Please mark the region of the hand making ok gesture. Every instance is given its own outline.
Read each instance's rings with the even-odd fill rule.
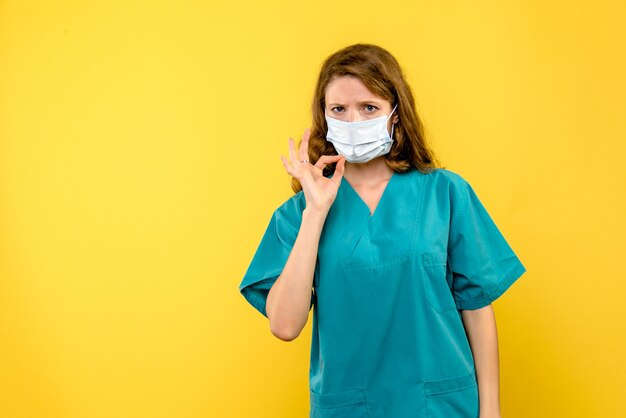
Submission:
[[[305,129],[299,149],[296,150],[294,139],[289,137],[289,156],[291,161],[287,161],[285,157],[281,155],[281,160],[287,172],[299,181],[302,187],[306,200],[306,208],[309,209],[327,213],[334,201],[345,169],[345,158],[339,155],[322,155],[314,165],[309,163],[308,150],[310,132],[309,128]],[[323,175],[323,170],[326,165],[337,161],[334,174],[332,178],[328,178]]]

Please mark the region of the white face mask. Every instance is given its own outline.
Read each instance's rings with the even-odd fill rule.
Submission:
[[[346,158],[347,161],[353,163],[361,163],[366,162],[374,158],[388,153],[393,143],[393,129],[395,124],[392,124],[391,137],[387,129],[387,122],[397,107],[397,104],[388,116],[382,116],[374,119],[352,122],[347,122],[335,119],[325,115],[328,128],[326,139],[333,144],[338,153]]]

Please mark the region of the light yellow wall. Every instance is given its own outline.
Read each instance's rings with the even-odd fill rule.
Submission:
[[[361,41],[376,43],[390,50],[404,66],[435,149],[447,167],[468,179],[529,271],[495,305],[500,340],[502,409],[504,417],[625,417],[624,387],[626,248],[626,21],[626,3],[621,0],[577,1],[321,2],[267,2],[62,1],[4,0],[0,2],[0,416],[10,418],[304,417],[308,412],[310,321],[298,340],[286,344],[271,335],[266,321],[236,290],[273,210],[292,194],[279,155],[286,153],[288,136],[298,138],[309,122],[309,101],[322,59],[342,46]]]

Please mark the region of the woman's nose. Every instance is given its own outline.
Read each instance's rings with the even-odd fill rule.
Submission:
[[[348,119],[349,122],[355,122],[363,120],[362,117],[362,116],[358,110],[353,110],[349,112]]]

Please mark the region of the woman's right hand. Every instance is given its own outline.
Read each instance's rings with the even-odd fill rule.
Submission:
[[[306,200],[306,208],[321,212],[327,214],[334,201],[344,173],[345,165],[345,157],[338,155],[322,155],[314,165],[308,162],[308,149],[310,130],[306,128],[299,149],[296,150],[294,139],[289,137],[289,152],[290,162],[283,156],[280,157],[287,172],[299,181],[302,187]],[[323,170],[326,164],[337,162],[334,174],[332,178],[326,178],[323,174]]]

